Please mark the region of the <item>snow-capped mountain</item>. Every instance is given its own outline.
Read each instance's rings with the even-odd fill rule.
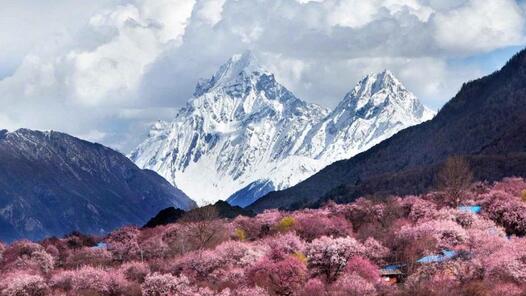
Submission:
[[[273,175],[277,164],[295,154],[309,130],[329,113],[327,109],[300,100],[284,87],[277,83],[273,75],[260,67],[251,52],[233,57],[216,72],[211,79],[198,83],[194,96],[180,112],[172,122],[160,122],[155,125],[145,142],[132,152],[130,157],[140,167],[155,170],[180,188],[200,205],[227,198],[240,189],[255,181],[268,178]],[[288,183],[295,184],[301,180],[293,174],[286,176]],[[299,169],[310,160],[306,157],[298,156]]]
[[[402,129],[422,122],[431,119],[435,113],[423,105],[412,93],[408,91],[390,71],[384,70],[383,72],[367,75],[350,91],[330,114],[309,132],[300,150],[301,154],[317,159],[323,160],[328,164],[338,160],[349,158],[369,148],[390,137]]]
[[[154,170],[176,185],[200,205],[226,199],[232,204],[246,206],[271,190],[284,189],[300,182],[334,161],[349,157],[368,148],[404,128],[431,118],[433,113],[421,105],[414,95],[407,91],[393,75],[387,71],[367,76],[356,86],[332,112],[322,107],[302,101],[275,80],[275,76],[260,66],[252,53],[247,52],[230,58],[210,79],[198,82],[193,97],[171,122],[159,122],[152,128],[147,139],[130,154],[130,158],[140,167]]]

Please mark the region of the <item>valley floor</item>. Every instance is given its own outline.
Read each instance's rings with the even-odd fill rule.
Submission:
[[[87,236],[78,233],[62,238],[51,238],[40,242],[18,241],[9,245],[0,244],[0,296],[35,295],[223,295],[427,295],[503,295],[523,295],[526,291],[526,220],[526,181],[520,178],[508,178],[494,184],[477,183],[460,193],[434,192],[418,196],[393,197],[386,200],[360,199],[353,203],[342,205],[330,203],[319,209],[309,209],[290,212],[270,210],[253,217],[238,217],[234,219],[214,219],[214,213],[204,213],[202,218],[146,229],[124,227],[103,238]]]

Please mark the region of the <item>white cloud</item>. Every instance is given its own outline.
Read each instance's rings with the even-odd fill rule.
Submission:
[[[129,100],[133,95],[146,69],[163,51],[167,42],[180,43],[187,21],[191,14],[194,1],[165,1],[144,1],[137,7],[130,4],[106,11],[91,18],[90,23],[95,29],[107,27],[117,30],[116,36],[109,42],[101,45],[94,50],[79,52],[73,51],[67,56],[75,66],[72,81],[75,88],[76,96],[82,103],[96,106],[111,96],[115,100]]]
[[[45,1],[23,0],[2,0],[0,12],[0,42],[0,59],[9,59],[11,63],[20,63],[26,55],[36,48],[40,50],[51,47],[62,46],[67,43],[70,35],[75,34],[85,26],[85,21],[91,16],[105,7],[111,6],[121,0],[99,0],[95,1],[75,0],[61,0]]]
[[[367,1],[355,0],[342,0],[338,1],[325,1],[328,12],[328,23],[332,26],[336,25],[354,28],[359,28],[366,25],[380,17],[382,12],[386,12],[391,15],[395,15],[401,12],[406,12],[417,17],[422,21],[427,21],[431,14],[434,12],[432,8],[421,4],[416,0],[371,0]]]
[[[197,11],[197,17],[212,26],[216,25],[220,21],[222,16],[223,6],[226,0],[207,0],[199,2],[200,6]]]
[[[446,49],[468,52],[488,51],[505,46],[516,45],[524,43],[524,34],[525,24],[524,13],[514,0],[486,0],[482,1],[470,0],[466,5],[441,13],[437,14],[433,20],[435,27],[436,38],[439,46]]]
[[[166,43],[164,42],[173,41],[180,42],[183,35],[189,19],[192,13],[195,4],[195,0],[140,0],[139,7],[145,20],[150,20],[159,24],[161,28],[159,36],[161,42]]]
[[[342,0],[344,1],[329,2],[328,9],[330,12],[328,16],[328,23],[332,26],[336,25],[345,26],[353,28],[359,28],[371,22],[381,7],[378,3],[380,1],[371,1],[349,0]]]
[[[105,138],[108,135],[104,132],[103,132],[96,130],[90,130],[86,133],[77,135],[82,139],[84,139],[91,142],[102,142]]]
[[[192,94],[197,79],[210,76],[230,55],[251,49],[257,52],[266,66],[276,74],[276,78],[302,98],[327,106],[334,106],[349,89],[366,73],[389,68],[412,90],[432,107],[439,107],[457,91],[462,82],[481,75],[483,66],[461,63],[465,57],[524,42],[524,10],[511,0],[371,0],[367,1],[341,0],[107,0],[88,1],[85,12],[73,9],[81,0],[59,0],[44,5],[37,1],[21,0],[11,2],[0,11],[0,60],[0,84],[0,127],[22,127],[59,130],[98,141],[126,151],[139,141],[149,125],[157,119],[170,119]],[[24,17],[22,22],[11,15]]]

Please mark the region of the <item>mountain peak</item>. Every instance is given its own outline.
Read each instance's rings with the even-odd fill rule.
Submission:
[[[349,98],[350,103],[332,111],[304,102],[275,80],[274,76],[261,67],[253,53],[247,52],[231,57],[209,80],[199,83],[194,97],[170,124],[157,124],[151,131],[149,136],[130,156],[140,167],[155,170],[182,190],[201,205],[232,197],[231,202],[245,205],[269,191],[289,187],[301,181],[334,161],[350,157],[376,144],[404,128],[422,122],[421,117],[412,109],[402,108],[398,102],[405,99],[397,97],[410,93],[397,91],[399,83],[389,71],[368,75],[356,88],[357,94],[363,88],[361,97],[355,96]],[[376,104],[364,104],[363,108],[356,108],[362,99]],[[204,177],[211,182],[197,182]],[[390,104],[382,105],[382,99]]]
[[[380,72],[372,73],[365,76],[356,86],[354,90],[358,93],[363,95],[367,94],[367,95],[371,96],[387,88],[396,89],[401,89],[405,90],[405,88],[402,84],[394,75],[391,71],[386,69]]]
[[[260,67],[259,62],[256,56],[252,51],[248,50],[241,54],[237,54],[232,56],[227,63],[231,65],[235,69],[241,71],[247,71],[251,72],[254,71],[261,70],[261,65]]]
[[[248,50],[243,53],[234,55],[228,59],[210,79],[200,80],[197,85],[193,96],[199,96],[213,88],[232,85],[240,82],[245,77],[253,75],[269,74],[260,64],[255,54],[252,51]]]
[[[396,106],[396,109],[413,117],[420,119],[428,120],[434,116],[434,112],[425,107],[412,92],[408,91],[405,87],[395,76],[391,71],[385,69],[383,71],[366,75],[363,79],[359,81],[353,89],[348,93],[340,104],[337,109],[349,110],[360,116],[373,116],[378,112],[390,106]]]

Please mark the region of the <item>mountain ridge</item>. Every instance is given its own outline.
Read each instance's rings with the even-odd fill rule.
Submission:
[[[308,103],[298,98],[276,80],[273,74],[261,67],[251,52],[231,57],[210,79],[198,83],[193,97],[171,122],[158,123],[151,130],[148,138],[128,156],[140,167],[155,170],[190,196],[201,205],[227,199],[233,205],[245,206],[271,190],[286,188],[303,180],[334,161],[356,154],[399,130],[427,119],[423,111],[430,113],[413,94],[406,90],[390,72],[386,71],[370,76],[367,81],[378,78],[381,73],[386,84],[378,83],[381,87],[392,86],[384,92],[380,88],[367,96],[351,97],[352,91],[347,94],[346,99],[384,100],[384,114],[368,117],[367,110],[360,114],[341,106],[341,114],[335,114],[339,109],[330,111],[317,105]],[[396,105],[398,99],[412,102],[422,114],[417,114]],[[349,121],[335,130],[330,130],[345,115]],[[361,109],[378,109],[377,105],[371,104]],[[315,151],[314,147],[325,147],[326,151]],[[370,134],[374,137],[367,138],[363,135]],[[206,181],[198,183],[199,179]]]
[[[81,231],[89,233],[104,233],[119,226],[132,223],[141,224],[159,210],[168,206],[175,206],[187,209],[195,207],[195,203],[183,193],[154,172],[140,169],[122,154],[100,144],[88,142],[63,133],[52,131],[43,132],[26,129],[19,129],[12,132],[4,132],[0,140],[0,224],[5,224],[11,227],[0,227],[0,238],[8,241],[19,238],[41,239],[51,235],[63,235],[72,231]]]
[[[480,159],[489,159],[505,155],[514,155],[513,164],[522,162],[520,154],[525,151],[525,139],[516,134],[524,133],[517,124],[526,112],[526,87],[521,79],[526,79],[526,52],[523,50],[511,59],[502,69],[482,78],[464,84],[458,94],[442,108],[440,112],[431,120],[403,130],[370,149],[351,158],[334,163],[297,185],[286,190],[269,193],[249,207],[254,210],[279,207],[286,208],[297,208],[318,202],[322,199],[330,199],[330,191],[340,188],[339,196],[345,196],[340,199],[348,202],[361,195],[374,194],[374,184],[385,183],[390,178],[398,178],[406,172],[413,170],[428,172],[421,176],[414,175],[410,178],[391,183],[390,194],[397,194],[396,185],[405,190],[409,190],[408,180],[421,182],[412,184],[414,188],[425,189],[432,185],[432,178],[430,174],[450,155],[463,155],[469,158],[479,159],[477,169],[486,172],[486,176],[478,174],[479,179],[485,177],[492,180],[491,175],[515,174],[522,175],[526,172],[511,163],[506,167],[511,170],[507,173],[503,167],[496,167],[488,161],[480,161]],[[494,145],[504,136],[515,140],[506,144]],[[369,190],[357,190],[365,187]],[[487,147],[493,147],[490,152]]]

